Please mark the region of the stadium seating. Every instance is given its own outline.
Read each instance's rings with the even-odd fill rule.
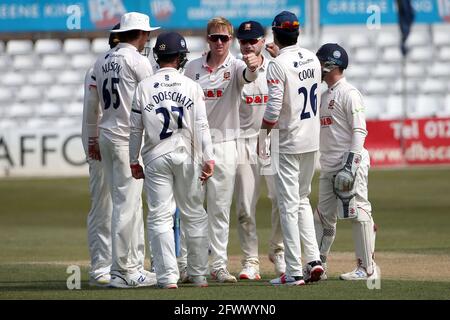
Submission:
[[[61,52],[62,48],[62,46],[61,41],[53,39],[40,39],[38,40],[37,40],[34,46],[34,52],[38,54],[56,54]]]
[[[404,71],[402,67],[403,58],[399,48],[400,34],[397,25],[387,25],[378,30],[369,30],[364,26],[330,26],[321,28],[318,41],[303,33],[299,37],[300,45],[315,52],[322,43],[329,42],[337,42],[344,46],[349,54],[350,64],[345,77],[363,92],[367,119],[397,119],[403,116],[402,94],[404,90],[402,74],[406,74],[407,115],[416,118],[434,116],[450,116],[450,25],[446,24],[430,26],[415,24],[407,43],[410,49]],[[84,79],[86,72],[93,64],[97,56],[108,50],[108,38],[102,37],[93,39],[39,39],[34,42],[30,40],[16,40],[0,41],[0,67],[3,72],[0,78],[0,128],[6,128],[16,124],[33,126],[46,125],[63,126],[80,124],[84,91]],[[185,37],[189,50],[188,59],[192,60],[201,56],[208,48],[204,36],[190,35]],[[233,54],[239,55],[239,45],[236,38],[231,47]],[[272,31],[268,28],[266,38],[266,44],[273,41]],[[156,39],[151,36],[150,47],[154,46]],[[151,64],[156,64],[151,56]]]
[[[64,41],[63,50],[63,52],[70,55],[75,54],[81,54],[90,52],[90,41],[87,39],[68,39]]]
[[[31,40],[11,40],[7,42],[6,51],[7,54],[11,55],[24,54],[28,54],[33,52],[33,44]]]

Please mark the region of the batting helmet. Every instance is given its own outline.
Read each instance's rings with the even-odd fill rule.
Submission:
[[[152,51],[158,56],[163,55],[169,55],[178,53],[185,54],[189,52],[187,48],[186,42],[183,36],[175,32],[168,32],[164,33],[161,33],[157,38],[155,46]]]
[[[339,45],[335,43],[328,43],[321,46],[317,52],[316,55],[320,61],[324,63],[324,71],[328,72],[338,67],[344,69],[348,68],[348,55],[344,48]]]

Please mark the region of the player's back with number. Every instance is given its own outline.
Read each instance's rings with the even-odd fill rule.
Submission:
[[[103,116],[100,121],[99,128],[103,129],[110,138],[119,137],[128,140],[129,136],[129,121],[133,96],[138,83],[144,79],[152,75],[152,68],[149,60],[138,52],[135,46],[125,43],[120,43],[116,48],[112,49],[98,58],[95,64],[93,78],[95,82],[99,93],[101,106],[103,111]]]
[[[172,70],[165,68],[157,71],[155,75],[142,81],[137,88],[136,97],[136,109],[141,110],[146,134],[144,147],[142,151],[145,163],[149,163],[152,160],[162,155],[170,152],[181,146],[185,147],[189,150],[193,136],[193,132],[195,123],[195,105],[198,105],[199,100],[204,100],[203,91],[197,83],[190,79],[182,75],[174,69]],[[135,111],[135,105],[132,110]]]
[[[276,94],[270,95],[269,104],[273,101],[279,99],[283,99],[278,122],[280,131],[280,151],[286,153],[303,153],[318,150],[319,146],[319,140],[320,124],[318,110],[318,106],[320,103],[319,85],[321,81],[321,71],[320,63],[313,52],[295,45],[283,48],[277,58],[269,64],[267,78],[269,89]]]

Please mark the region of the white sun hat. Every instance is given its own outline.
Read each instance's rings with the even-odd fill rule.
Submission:
[[[130,31],[131,30],[136,30],[151,31],[159,29],[161,27],[150,27],[150,19],[148,15],[137,12],[129,12],[124,14],[121,18],[120,29],[112,30],[109,31],[113,33]]]

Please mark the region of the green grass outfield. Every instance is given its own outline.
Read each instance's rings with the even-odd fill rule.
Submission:
[[[381,290],[369,290],[364,282],[351,283],[337,280],[338,272],[332,273],[331,280],[304,287],[272,287],[266,282],[274,276],[269,272],[263,273],[263,282],[240,282],[236,285],[219,284],[211,281],[209,288],[199,289],[186,285],[177,290],[165,290],[146,288],[127,290],[92,288],[87,285],[88,256],[85,221],[89,207],[88,180],[84,178],[42,179],[0,179],[0,299],[185,299],[246,300],[305,299],[450,299],[450,167],[433,169],[389,170],[371,170],[369,178],[369,196],[372,203],[375,221],[379,227],[377,235],[377,254],[383,257],[393,257],[392,263],[382,265]],[[261,256],[267,256],[267,244],[270,231],[270,203],[264,194],[258,204],[257,221]],[[340,220],[333,252],[344,257],[354,249],[351,238],[350,223]],[[82,290],[68,290],[66,286],[66,267],[72,264],[80,265],[82,273]],[[229,254],[237,259],[240,253],[235,225],[236,217],[232,209],[232,225],[230,235]],[[317,202],[317,176],[314,177],[311,199],[314,208]],[[407,272],[402,272],[402,258],[409,256]],[[345,257],[343,263],[347,269],[351,268],[352,262]]]

